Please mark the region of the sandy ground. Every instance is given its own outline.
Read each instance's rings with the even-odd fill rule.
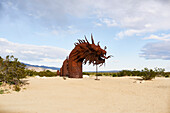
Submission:
[[[99,77],[101,81],[95,81],[94,77],[81,79],[70,79],[64,80],[60,77],[56,77],[52,78],[48,78],[44,79],[36,78],[28,78],[30,84],[27,87],[27,89],[20,92],[14,92],[11,94],[6,94],[0,95],[0,113],[170,113],[170,78],[157,78],[152,81],[148,81],[143,83],[138,83],[138,78],[130,77],[117,78],[109,77]],[[137,81],[137,83],[133,82]]]

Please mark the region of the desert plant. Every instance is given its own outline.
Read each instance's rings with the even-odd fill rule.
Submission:
[[[117,74],[118,77],[127,76],[131,76],[131,71],[127,70],[123,70],[118,73]]]
[[[117,77],[117,75],[118,74],[114,73],[113,72],[112,77]]]
[[[36,72],[36,75],[39,75],[41,77],[45,76],[46,77],[50,77],[57,76],[57,73],[56,72],[52,72],[49,70],[44,71]]]
[[[37,72],[33,70],[26,69],[25,72],[27,76],[33,76],[37,74]]]
[[[81,73],[84,75],[90,75],[90,73],[86,72]]]
[[[102,74],[101,73],[97,73],[96,76],[102,76]]]
[[[14,58],[13,54],[12,56],[7,55],[9,56],[6,56],[6,57],[4,60],[1,56],[0,59],[0,82],[5,84],[14,85],[15,85],[14,90],[19,91],[20,91],[20,84],[22,84],[22,83],[21,79],[26,77],[25,70],[25,65],[20,62],[19,62],[17,58]]]
[[[4,90],[1,89],[0,92],[0,94],[4,94]]]
[[[14,90],[18,92],[21,90],[20,86],[18,85],[14,85]]]
[[[0,82],[0,86],[4,83]]]
[[[21,82],[20,79],[25,77],[26,76],[25,73],[25,65],[19,62],[17,58],[14,58],[14,56],[8,56],[10,55],[6,56],[6,59],[2,59],[1,57],[0,62],[0,81],[11,84],[19,84]]]
[[[170,75],[169,74],[165,74],[166,79],[167,78],[170,77]]]
[[[154,71],[156,72],[156,76],[165,76],[165,69],[163,68],[158,68],[156,67]]]
[[[141,73],[140,75],[143,79],[144,80],[153,80],[151,79],[155,78],[156,74],[157,73],[152,70],[153,69],[144,68]]]
[[[140,76],[140,71],[139,71],[135,69],[132,71],[131,72],[132,76]]]

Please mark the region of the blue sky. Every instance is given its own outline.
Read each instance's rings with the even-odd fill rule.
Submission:
[[[145,67],[152,68],[158,67],[167,69],[165,70],[170,72],[170,6],[170,0],[106,0],[64,0],[0,0],[0,56],[4,57],[12,54],[21,61],[26,63],[59,67],[61,67],[62,63],[74,47],[74,42],[77,42],[77,39],[84,39],[85,34],[90,41],[91,32],[93,34],[96,44],[99,40],[101,47],[107,46],[107,55],[111,55],[115,56],[106,61],[106,65],[99,68],[99,70],[117,70],[128,69],[133,70],[134,68],[139,70]],[[95,67],[87,64],[83,66],[83,71],[94,71]]]

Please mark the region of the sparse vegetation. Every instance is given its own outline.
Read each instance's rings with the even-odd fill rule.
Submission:
[[[14,58],[13,54],[12,56],[7,55],[9,56],[6,56],[6,57],[4,60],[1,56],[0,59],[0,83],[1,87],[3,83],[4,87],[6,85],[13,85],[17,87],[13,90],[19,91],[20,87],[19,88],[20,84],[23,84],[21,80],[21,79],[26,77],[25,70],[25,65],[19,62],[17,58]],[[4,93],[4,90],[1,90],[1,93]]]
[[[143,79],[144,80],[151,80],[156,77],[157,74],[156,71],[152,70],[153,69],[144,68],[141,72],[141,76]]]
[[[170,77],[170,72],[165,72],[165,77],[167,77],[165,78]]]
[[[4,90],[0,89],[0,94],[4,94]]]
[[[84,75],[90,75],[90,73],[86,72],[81,73]]]
[[[113,73],[112,76],[113,77],[118,77],[117,73]]]
[[[36,71],[27,69],[25,71],[26,75],[32,77],[30,76],[34,76],[38,73]]]
[[[38,72],[34,71],[35,70],[30,70],[26,69],[25,72],[26,70],[26,75],[29,76],[37,76],[37,75],[41,77],[52,77],[57,76],[57,72],[51,72],[50,70],[46,70]]]
[[[57,73],[56,72],[52,72],[49,70],[44,71],[36,72],[36,75],[39,75],[41,77],[45,76],[46,77],[52,77],[57,76]]]
[[[14,85],[14,90],[18,92],[21,90],[20,86],[18,85]]]
[[[19,80],[26,77],[25,70],[25,65],[19,62],[17,58],[14,58],[14,56],[6,56],[6,59],[0,58],[0,82],[2,82],[10,84],[19,84],[22,82]]]
[[[162,68],[154,68],[154,70],[152,69],[144,68],[144,69],[140,71],[135,69],[133,71],[129,70],[123,70],[119,72],[111,72],[105,73],[107,72],[99,73],[98,74],[105,76],[119,77],[128,76],[138,76],[143,78],[141,79],[147,80],[151,80],[157,76],[158,77],[170,77],[170,72],[163,72],[166,70]],[[84,74],[89,75],[95,75],[95,72],[84,72]]]

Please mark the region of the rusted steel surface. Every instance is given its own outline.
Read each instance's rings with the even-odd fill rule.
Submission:
[[[75,43],[75,47],[71,52],[68,58],[64,61],[61,69],[60,70],[61,76],[67,76],[71,78],[82,78],[82,63],[86,64],[88,62],[90,66],[91,62],[93,65],[99,65],[100,63],[100,66],[104,64],[102,63],[105,63],[105,59],[107,59],[111,57],[111,56],[106,57],[106,53],[107,53],[105,49],[106,49],[106,45],[103,50],[99,45],[99,41],[96,46],[94,42],[94,41],[92,34],[91,37],[92,43],[90,44],[85,35],[85,40],[77,40],[80,42]]]
[[[68,70],[68,59],[67,59],[63,62],[62,71],[62,76],[68,76],[69,75]]]
[[[57,71],[57,76],[61,75],[60,74],[60,71],[58,69]]]

